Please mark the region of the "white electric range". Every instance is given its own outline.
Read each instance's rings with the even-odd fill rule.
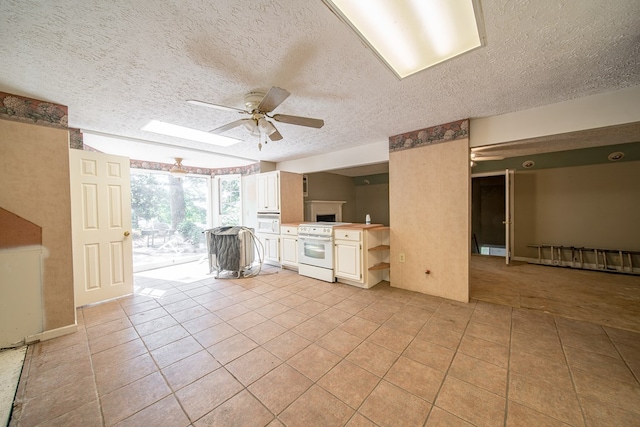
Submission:
[[[345,222],[314,222],[312,223],[303,223],[298,226],[298,250],[299,254],[298,261],[298,273],[305,276],[329,282],[335,282],[334,269],[334,237],[333,228],[336,226],[350,224]]]

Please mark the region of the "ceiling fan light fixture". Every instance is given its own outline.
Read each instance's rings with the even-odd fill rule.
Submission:
[[[182,164],[182,158],[175,158],[176,161],[169,171],[171,175],[178,179],[180,179],[187,175],[188,171],[186,169]]]
[[[416,0],[370,0],[365,2],[360,0],[322,0],[339,19],[346,23],[396,76],[401,79],[483,45],[479,0],[434,0],[430,1]]]
[[[276,130],[275,126],[267,120],[264,118],[260,118],[258,121],[258,129],[262,132],[266,134],[268,136],[272,135]]]

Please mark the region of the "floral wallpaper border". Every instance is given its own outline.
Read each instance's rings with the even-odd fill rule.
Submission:
[[[190,174],[214,176],[219,175],[228,175],[233,174],[248,175],[258,173],[260,172],[260,163],[255,163],[247,166],[224,168],[197,168],[195,167],[183,166]],[[169,171],[173,164],[170,164],[130,159],[130,168],[170,172]]]
[[[389,152],[393,152],[425,146],[469,137],[469,120],[465,119],[449,123],[418,130],[397,135],[389,138]]]
[[[2,92],[0,92],[0,119],[10,120],[40,125],[64,129],[68,129],[68,107],[66,106]]]

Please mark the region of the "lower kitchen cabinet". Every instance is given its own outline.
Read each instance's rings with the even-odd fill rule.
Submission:
[[[298,250],[297,231],[297,227],[289,227],[281,226],[280,247],[280,262],[282,266],[298,270]]]
[[[390,277],[389,268],[389,227],[379,227],[363,229],[362,231],[348,228],[335,229],[334,263],[335,275],[339,282],[369,289],[384,280],[389,281]]]
[[[279,235],[275,234],[268,234],[264,233],[262,234],[257,234],[258,238],[263,247],[257,249],[262,253],[264,259],[264,263],[280,266]]]

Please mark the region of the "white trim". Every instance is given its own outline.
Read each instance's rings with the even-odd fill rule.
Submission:
[[[24,340],[26,344],[31,344],[40,341],[44,341],[62,336],[73,333],[77,331],[78,327],[76,323],[56,329],[49,330],[34,335],[26,336]]]

